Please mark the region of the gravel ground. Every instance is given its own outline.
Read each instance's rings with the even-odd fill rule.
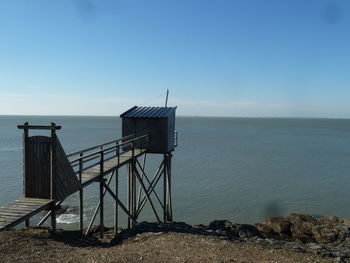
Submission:
[[[268,262],[272,263],[281,262],[341,262],[341,258],[329,258],[305,251],[296,245],[279,245],[274,241],[258,238],[230,240],[224,237],[172,232],[144,233],[126,239],[119,242],[113,241],[110,233],[104,240],[100,240],[95,237],[79,237],[76,232],[61,231],[54,236],[50,235],[46,229],[37,229],[23,230],[0,231],[0,263],[41,262],[65,262],[98,263],[103,262],[107,263],[116,262],[242,262]]]

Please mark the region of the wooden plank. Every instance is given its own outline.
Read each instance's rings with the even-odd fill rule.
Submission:
[[[15,218],[19,218],[26,215],[28,213],[22,213],[24,212],[20,213],[5,212],[1,212],[0,215],[1,216],[6,218],[11,217]]]
[[[33,197],[50,198],[50,142],[50,138],[46,136],[32,136],[27,139],[29,140],[28,147],[28,156],[29,160],[28,165],[28,171],[27,184],[28,192],[26,192],[26,197]]]
[[[18,199],[13,202],[20,203],[18,202],[22,203],[26,203],[31,204],[31,203],[38,204],[44,204],[52,201],[54,200],[48,199],[34,199],[20,198],[22,199]]]
[[[6,226],[3,222],[0,228],[0,229],[5,228],[10,228],[17,225],[18,224],[23,222],[27,219],[38,213],[51,205],[52,202],[54,202],[52,199],[50,202],[46,203],[41,203],[36,206],[31,206],[33,209],[30,211],[26,211],[26,214],[22,215],[6,215],[6,219],[1,221],[4,222],[6,221]],[[7,206],[7,207],[11,205],[12,204],[8,205]],[[0,214],[0,219],[1,217],[1,212]]]
[[[21,217],[26,215],[27,214],[33,212],[31,211],[1,211],[0,213],[0,217],[3,216],[14,216]]]
[[[22,214],[27,212],[31,212],[33,209],[28,208],[16,207],[11,207],[4,209],[0,209],[0,215],[4,213],[11,212],[13,212],[22,213]]]
[[[15,200],[18,201],[28,202],[43,203],[51,202],[54,200],[50,199],[34,198],[29,198],[25,197],[27,198],[22,198]]]
[[[25,215],[26,213],[30,213],[32,211],[20,211],[16,210],[18,211],[6,210],[8,211],[2,211],[0,212],[0,216],[6,216],[15,215],[13,216],[22,215],[22,216]]]
[[[0,210],[15,209],[29,209],[31,210],[37,208],[35,207],[40,207],[46,204],[35,205],[31,205],[19,204],[10,204],[12,205],[3,206],[5,207],[0,207]]]
[[[98,179],[98,177],[86,177],[82,178],[82,184],[83,184],[89,181],[94,181]]]
[[[100,175],[90,174],[82,174],[82,180],[86,179],[87,180],[98,177]]]
[[[12,207],[12,208],[25,209],[29,209],[31,210],[36,208],[39,207],[47,205],[48,204],[26,204],[20,203],[16,203],[9,206],[3,207],[4,209],[8,209]]]
[[[47,205],[48,203],[35,204],[33,203],[14,203],[12,204],[11,205],[11,206],[4,207],[5,209],[7,208],[16,207],[23,208],[36,209],[34,208],[39,207]]]
[[[5,218],[6,221],[10,223],[13,221],[17,220],[24,216],[25,215],[20,216],[22,215],[17,216],[19,215],[4,215],[3,218]]]
[[[4,212],[10,212],[25,213],[29,213],[37,209],[48,207],[51,202],[51,201],[43,203],[30,203],[16,202],[17,201],[14,202],[2,207],[0,207],[0,214],[2,214]]]
[[[56,130],[60,130],[61,128],[61,126],[53,126],[37,125],[19,125],[17,126],[19,129],[23,129],[27,128],[30,129],[47,130],[55,129]]]

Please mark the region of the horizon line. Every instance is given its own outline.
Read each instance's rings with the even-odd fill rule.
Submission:
[[[233,116],[213,115],[176,115],[176,117],[187,118],[225,118],[248,119],[332,119],[337,120],[335,119],[346,120],[350,120],[350,117],[328,117],[324,116],[324,117],[302,116]],[[34,117],[120,117],[120,115],[99,115],[77,114],[64,114],[60,115],[54,114],[19,114],[0,114],[0,117],[23,117],[27,116]]]

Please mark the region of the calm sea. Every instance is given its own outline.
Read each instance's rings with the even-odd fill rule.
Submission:
[[[275,215],[286,215],[290,213],[306,213],[316,215],[332,215],[350,217],[350,120],[324,119],[282,119],[256,118],[210,118],[178,117],[176,121],[176,129],[179,133],[179,145],[174,152],[173,165],[173,200],[174,220],[185,221],[192,224],[206,224],[215,219],[227,219],[234,222],[253,223]],[[48,124],[52,121],[63,126],[58,135],[64,148],[67,153],[119,138],[121,134],[121,120],[117,117],[78,117],[0,116],[0,206],[22,196],[22,132],[15,127],[27,121],[33,124]],[[69,206],[68,213],[58,217],[59,227],[66,228],[78,228],[78,195],[72,195],[63,204]],[[98,199],[98,188],[96,183],[85,189],[85,225],[90,218]],[[152,175],[160,161],[158,156],[147,156],[146,169]],[[105,211],[107,225],[112,223],[113,203],[112,198],[107,198]],[[120,189],[121,199],[125,202],[126,172],[122,170],[120,174],[121,180]],[[141,218],[147,220],[155,220],[147,206]],[[126,218],[121,215],[122,225]]]

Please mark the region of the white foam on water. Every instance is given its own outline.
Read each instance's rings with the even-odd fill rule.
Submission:
[[[67,213],[68,214],[62,214],[58,217],[57,218],[57,223],[69,224],[78,223],[79,221],[79,215],[75,214],[71,214]]]

